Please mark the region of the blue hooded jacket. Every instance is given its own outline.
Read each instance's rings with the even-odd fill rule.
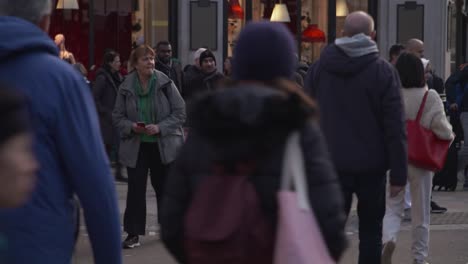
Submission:
[[[81,75],[68,64],[58,58],[58,49],[52,40],[36,26],[22,19],[2,16],[0,20],[0,81],[22,91],[29,99],[32,125],[35,135],[35,151],[40,164],[36,188],[29,202],[21,208],[8,210],[0,210],[0,231],[8,241],[7,261],[2,263],[35,263],[60,264],[71,263],[74,245],[74,235],[75,229],[74,208],[71,201],[76,194],[81,203],[96,263],[121,263],[121,236],[119,216],[115,187],[101,137],[94,103],[90,92]]]

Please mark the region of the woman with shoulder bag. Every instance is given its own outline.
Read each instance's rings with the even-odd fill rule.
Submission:
[[[396,65],[403,87],[402,92],[403,96],[406,120],[416,120],[420,117],[420,126],[429,130],[440,140],[451,141],[454,137],[451,126],[446,117],[442,101],[436,90],[428,90],[425,77],[425,72],[422,60],[412,54],[404,53],[400,55]],[[414,264],[427,264],[426,260],[429,250],[429,231],[431,207],[430,207],[432,184],[432,179],[434,175],[434,171],[414,164],[414,161],[408,161],[408,183],[410,187],[412,204],[411,213],[411,218],[413,230],[413,243],[412,248]],[[382,264],[387,264],[391,263],[391,259],[395,246],[397,235],[400,229],[401,222],[404,209],[404,192],[401,193],[395,197],[387,197],[387,206],[383,224],[383,241]],[[408,129],[408,138],[411,138],[413,131]],[[409,144],[410,148],[414,146]]]
[[[128,184],[127,203],[124,218],[124,230],[129,235],[123,243],[123,248],[133,248],[140,245],[139,235],[145,235],[146,205],[146,188],[148,171],[150,171],[152,185],[156,193],[158,211],[161,212],[164,187],[168,170],[184,140],[182,127],[186,117],[184,102],[173,82],[164,74],[154,69],[155,52],[148,46],[144,45],[136,48],[133,52],[130,59],[135,70],[126,77],[119,90],[113,114],[113,122],[120,129],[121,139],[119,155],[121,163],[127,167],[128,177]],[[158,223],[160,214],[158,212]]]

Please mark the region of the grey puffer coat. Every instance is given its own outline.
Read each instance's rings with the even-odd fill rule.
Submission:
[[[161,132],[158,136],[158,144],[163,164],[168,164],[175,160],[178,151],[184,142],[184,138],[182,126],[186,118],[185,103],[173,82],[166,75],[159,71],[155,70],[157,80],[155,83],[155,112],[157,116],[156,122],[159,127]],[[138,134],[134,133],[132,129],[133,123],[138,122],[138,114],[137,103],[138,97],[135,93],[134,84],[138,74],[134,72],[127,76],[126,80],[122,84],[119,89],[113,113],[113,121],[115,126],[120,130],[121,138],[119,154],[121,163],[125,166],[134,168],[136,166],[140,144],[140,138]]]

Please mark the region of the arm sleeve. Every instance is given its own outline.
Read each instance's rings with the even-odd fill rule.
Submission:
[[[167,94],[166,92],[171,109],[171,114],[162,121],[158,123],[162,136],[169,134],[178,129],[182,127],[186,119],[186,112],[185,103],[176,87],[172,81],[171,84],[167,89]]]
[[[103,75],[99,75],[96,79],[93,85],[93,95],[96,105],[97,111],[100,113],[105,113],[111,115],[112,113],[105,109],[101,103],[102,94],[103,94],[106,85],[106,81],[104,76]]]
[[[407,182],[407,140],[404,115],[404,109],[400,89],[400,80],[396,70],[388,66],[390,69],[390,75],[387,79],[387,85],[383,85],[384,90],[381,97],[382,107],[382,120],[386,149],[387,147],[390,172],[390,184],[396,186],[404,186]]]
[[[432,119],[430,126],[431,130],[436,134],[438,138],[448,140],[454,140],[454,135],[452,131],[452,127],[446,117],[442,101],[439,96],[440,95],[430,92],[431,100],[433,103],[431,108],[431,112],[434,111],[435,113]]]
[[[184,146],[181,150],[178,157],[173,166],[167,179],[163,201],[161,224],[161,234],[163,243],[174,258],[180,263],[186,263],[186,258],[183,245],[184,229],[184,223],[185,215],[189,205],[191,195],[189,178],[195,171],[187,171],[188,164],[192,164],[190,158],[193,157],[193,151],[191,156],[189,150],[190,149],[198,149],[194,145],[197,140],[195,132],[190,134]]]
[[[120,89],[117,95],[116,101],[113,112],[112,113],[112,118],[114,126],[118,128],[122,136],[127,137],[131,136],[133,132],[132,131],[133,122],[132,121],[127,119],[126,108],[125,100],[125,96],[124,92]]]
[[[68,82],[63,85],[60,107],[57,120],[56,133],[57,151],[61,154],[66,175],[69,179],[81,203],[93,250],[95,263],[101,264],[114,263],[122,263],[121,254],[121,243],[120,218],[115,187],[108,160],[101,137],[94,103],[90,92],[82,78],[76,74],[69,78]]]
[[[309,186],[308,191],[310,201],[330,254],[334,259],[338,261],[342,255],[347,245],[345,233],[346,216],[344,206],[344,200],[338,178],[331,162],[324,138],[318,126],[315,122],[310,122],[303,130],[301,142],[305,161],[307,180]]]

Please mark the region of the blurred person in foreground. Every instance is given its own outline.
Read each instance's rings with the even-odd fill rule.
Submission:
[[[47,34],[53,5],[52,0],[0,0],[0,79],[9,85],[18,89],[27,96],[31,118],[29,121],[34,133],[34,152],[41,166],[37,174],[37,185],[31,199],[23,206],[17,209],[0,211],[0,230],[8,241],[8,263],[40,263],[59,264],[71,262],[75,244],[74,235],[78,227],[75,216],[76,208],[73,198],[75,194],[79,198],[94,255],[94,261],[99,264],[122,263],[120,241],[121,237],[118,207],[115,186],[111,174],[109,163],[101,138],[96,110],[91,93],[82,76],[68,63],[60,59],[57,47]]]
[[[234,53],[233,62],[233,81],[237,83],[230,87],[209,93],[194,102],[193,113],[193,129],[176,162],[167,182],[162,217],[162,240],[173,256],[181,263],[187,263],[187,252],[184,246],[185,236],[184,225],[186,213],[192,201],[194,192],[207,175],[213,174],[212,167],[221,166],[227,170],[231,170],[244,162],[255,164],[253,171],[247,175],[256,190],[265,219],[274,228],[277,222],[278,207],[276,194],[280,187],[281,167],[286,139],[291,132],[299,130],[301,134],[300,144],[304,153],[309,199],[330,254],[336,260],[340,259],[347,242],[344,233],[345,217],[340,187],[317,121],[317,109],[314,103],[292,80],[296,67],[297,60],[294,56],[296,49],[295,40],[284,25],[267,22],[249,23],[240,34]],[[272,263],[274,239],[270,239],[270,251],[258,248],[250,250],[264,253],[255,257],[263,259],[260,263]]]
[[[35,181],[35,173],[38,168],[38,163],[33,153],[32,145],[33,140],[27,115],[26,103],[25,98],[10,90],[2,86],[0,89],[0,208],[10,208],[19,206],[25,203],[32,193]]]

